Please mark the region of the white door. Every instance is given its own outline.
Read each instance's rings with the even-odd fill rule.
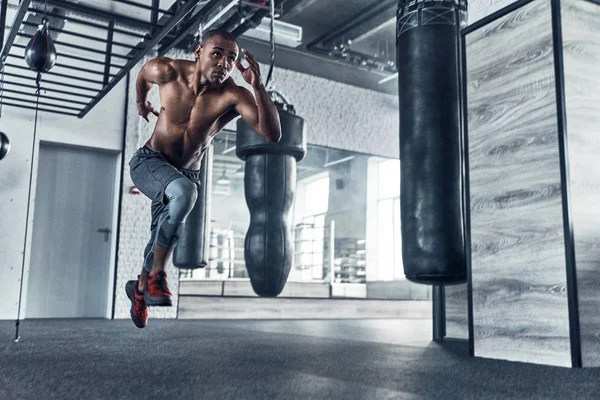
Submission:
[[[113,210],[117,154],[49,144],[40,144],[35,209],[32,230],[32,247],[25,314],[26,318],[103,318],[107,315],[110,275],[112,270],[111,253]]]

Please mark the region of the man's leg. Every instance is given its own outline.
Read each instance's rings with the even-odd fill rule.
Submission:
[[[182,176],[170,182],[164,190],[163,203],[164,207],[159,214],[154,237],[154,242],[150,249],[151,259],[147,256],[144,268],[149,274],[140,276],[140,286],[145,286],[144,298],[148,306],[171,306],[170,292],[166,280],[165,265],[172,252],[187,217],[193,208],[197,198],[197,185],[187,178]]]

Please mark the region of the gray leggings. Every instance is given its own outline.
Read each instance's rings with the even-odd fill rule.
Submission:
[[[198,189],[200,176],[199,171],[177,168],[170,164],[160,152],[156,152],[146,147],[142,147],[134,155],[129,164],[131,176],[134,184],[142,193],[152,200],[151,210],[152,216],[150,239],[145,249],[143,266],[147,271],[151,270],[154,259],[154,249],[156,245],[166,248],[172,248],[178,239],[186,219],[194,206],[198,195]]]

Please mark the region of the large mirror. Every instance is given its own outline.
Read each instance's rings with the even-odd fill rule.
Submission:
[[[404,277],[401,255],[400,206],[400,162],[396,159],[390,159],[336,149],[308,145],[307,155],[297,166],[297,183],[294,202],[290,214],[295,250],[294,260],[287,284],[281,296],[410,299],[430,299],[429,286],[411,284]],[[244,261],[244,239],[251,219],[244,196],[244,163],[235,156],[235,132],[225,131],[215,139],[213,157],[210,253],[210,264],[206,269],[182,270],[180,276],[182,293],[204,295],[254,295],[249,282]]]

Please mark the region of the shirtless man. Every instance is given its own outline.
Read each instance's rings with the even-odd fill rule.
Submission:
[[[222,30],[211,30],[205,34],[201,42],[194,50],[195,61],[175,60],[164,57],[155,58],[145,64],[137,77],[136,96],[138,112],[147,121],[151,113],[158,117],[152,136],[134,155],[129,163],[132,180],[136,187],[152,201],[152,219],[150,240],[145,250],[142,271],[137,280],[127,281],[126,292],[132,303],[130,313],[134,324],[140,328],[146,326],[148,315],[148,306],[171,306],[171,301],[164,268],[184,224],[196,201],[200,166],[203,155],[215,135],[219,133],[227,123],[239,116],[257,133],[268,142],[278,142],[282,134],[278,113],[261,80],[260,67],[249,52],[241,49],[248,66],[244,68],[238,58],[238,45],[235,39],[229,32]],[[253,86],[254,96],[246,89],[235,84],[230,76],[235,64],[246,82]],[[147,100],[148,93],[154,84],[159,85],[160,111],[155,110]]]

